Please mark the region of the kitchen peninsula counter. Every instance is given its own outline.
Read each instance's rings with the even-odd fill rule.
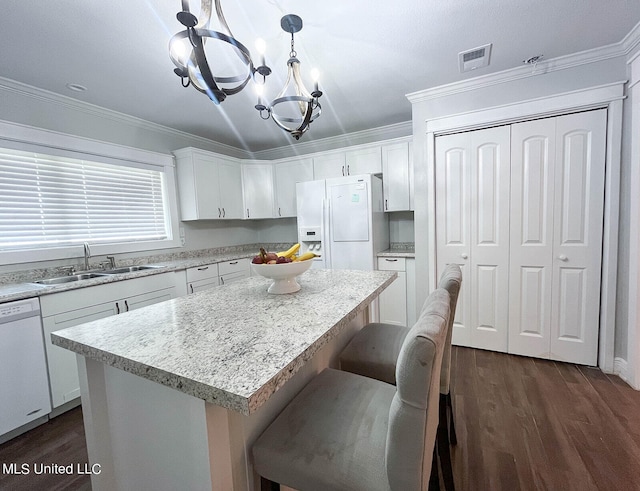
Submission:
[[[103,473],[91,477],[94,489],[129,489],[161,485],[158,489],[174,485],[184,489],[256,489],[257,483],[248,458],[251,444],[283,407],[313,376],[327,366],[335,366],[337,355],[353,334],[369,320],[368,307],[396,277],[396,272],[321,270],[311,269],[298,278],[302,290],[293,294],[271,295],[266,292],[271,280],[256,276],[227,285],[52,333],[53,344],[78,353],[83,409],[90,461],[102,465]],[[131,462],[122,452],[140,454]]]

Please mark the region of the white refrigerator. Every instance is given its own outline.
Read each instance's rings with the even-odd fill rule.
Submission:
[[[373,175],[360,175],[297,183],[297,206],[298,238],[301,245],[301,253],[311,251],[317,255],[312,266],[316,268],[370,270],[376,270],[376,254],[389,248],[389,227],[387,215],[384,213],[382,183],[381,179]]]

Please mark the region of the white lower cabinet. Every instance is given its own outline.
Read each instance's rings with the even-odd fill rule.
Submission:
[[[224,285],[250,276],[249,258],[242,258],[223,262],[190,268],[186,270],[187,284],[187,290],[189,294],[209,289],[220,285]]]
[[[224,262],[218,264],[220,279],[220,285],[224,285],[250,276],[250,260],[247,258],[242,258]]]
[[[218,286],[219,282],[218,263],[210,264],[186,269],[187,289],[187,293],[191,294],[206,290]]]
[[[408,326],[407,305],[407,279],[405,258],[385,257],[378,257],[378,270],[393,271],[397,271],[398,276],[396,280],[379,295],[379,322],[384,323],[393,324],[401,326]]]
[[[76,357],[75,353],[53,345],[51,341],[51,332],[71,327],[178,297],[184,293],[184,273],[180,271],[160,274],[105,284],[64,292],[41,296],[41,308],[53,408],[58,407],[79,397],[80,393]]]

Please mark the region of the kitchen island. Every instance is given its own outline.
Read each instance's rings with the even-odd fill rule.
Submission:
[[[251,444],[288,402],[313,376],[327,366],[335,366],[336,356],[354,333],[368,321],[368,306],[396,277],[395,272],[320,270],[311,269],[298,278],[301,291],[287,295],[271,295],[266,292],[270,280],[256,277],[56,332],[52,336],[53,343],[78,354],[83,412],[90,463],[95,472],[92,476],[93,489],[175,489],[254,490],[260,485],[250,463]]]

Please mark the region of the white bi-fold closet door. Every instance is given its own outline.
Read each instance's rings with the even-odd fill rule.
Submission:
[[[606,129],[606,109],[514,124],[496,128],[440,137],[436,141],[436,240],[438,270],[451,261],[461,264],[464,272],[462,308],[458,308],[454,338],[455,344],[591,365],[596,365],[599,319]],[[487,250],[495,251],[493,258],[485,254]],[[460,213],[456,216],[455,206],[459,202]],[[451,172],[458,166],[459,178]]]

